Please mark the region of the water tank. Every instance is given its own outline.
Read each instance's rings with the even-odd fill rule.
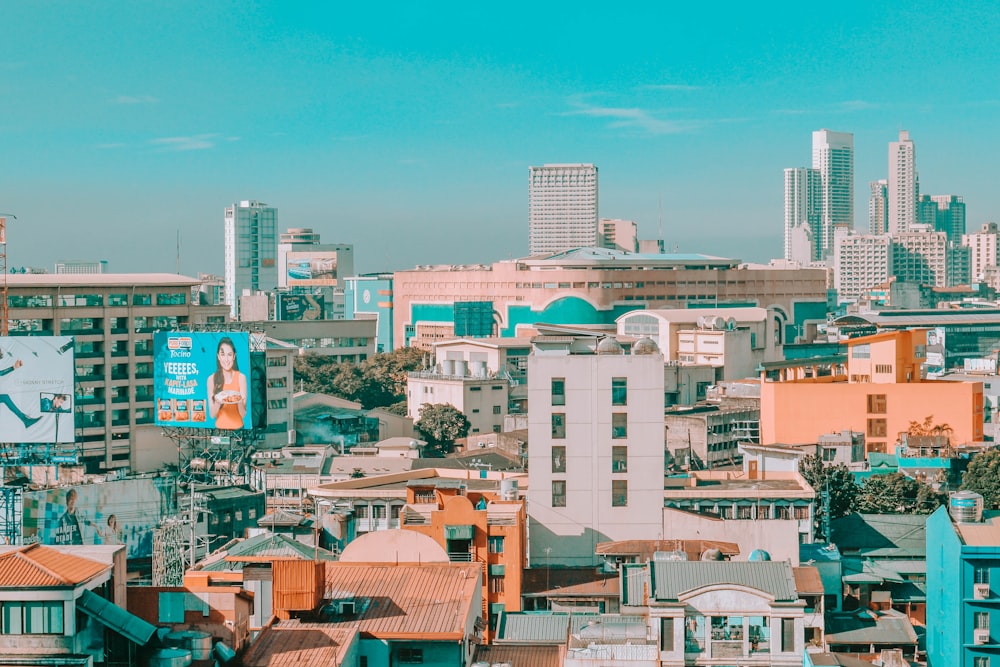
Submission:
[[[191,469],[196,470],[205,470],[207,463],[204,458],[197,457],[191,459],[189,464]]]
[[[735,318],[729,317],[726,322],[726,326],[727,330],[735,330],[737,326],[737,322],[736,322]]]
[[[480,378],[487,378],[487,365],[486,361],[472,361],[472,373],[473,377]]]
[[[721,550],[716,548],[709,548],[704,551],[701,556],[701,561],[720,561],[724,560],[724,556]]]
[[[771,557],[769,553],[765,550],[761,549],[754,549],[750,554],[747,561],[771,561]]]
[[[216,642],[214,645],[214,654],[217,661],[222,664],[228,663],[236,657],[236,652],[231,648],[222,642]]]
[[[624,350],[614,336],[606,336],[597,344],[596,353],[599,355],[620,355],[624,354]]]
[[[454,375],[458,377],[466,377],[468,374],[468,366],[466,360],[454,360]]]
[[[725,318],[717,316],[717,317],[712,318],[712,328],[716,330],[725,330],[726,326],[726,322]]]
[[[451,376],[455,374],[455,362],[452,360],[446,359],[441,362],[441,374],[447,376]]]
[[[957,523],[978,523],[982,521],[983,505],[983,497],[979,494],[964,490],[950,495],[949,502],[949,512],[953,520]]]
[[[212,658],[213,639],[212,635],[206,632],[191,630],[186,631],[178,631],[171,633],[167,636],[167,643],[171,646],[178,646],[189,653],[192,660],[208,660]]]
[[[658,354],[660,351],[655,341],[648,337],[644,337],[635,342],[632,347],[632,355],[649,355]]]
[[[190,667],[192,660],[192,653],[188,650],[177,648],[162,648],[154,650],[150,655],[148,663],[149,667]]]
[[[518,486],[518,481],[514,479],[505,479],[500,481],[500,495],[502,500],[517,500],[519,487]]]
[[[709,318],[705,316],[699,316],[697,319],[697,328],[704,329],[709,327]]]

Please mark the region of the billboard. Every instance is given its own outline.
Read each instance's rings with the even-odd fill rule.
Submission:
[[[251,364],[249,334],[242,332],[161,332],[154,333],[154,398],[156,405],[156,425],[163,426],[231,430],[250,429],[252,425],[254,386],[250,380]]]
[[[74,338],[65,336],[15,336],[0,338],[0,442],[19,443],[72,443],[75,439],[73,414],[75,365],[74,358]]]
[[[24,492],[23,497],[23,537],[36,539],[43,544],[60,545],[81,545],[126,544],[128,557],[149,557],[152,552],[152,533],[159,525],[161,518],[177,514],[175,478],[171,476],[152,477],[120,480]]]
[[[925,365],[927,377],[938,377],[944,373],[946,357],[945,352],[946,336],[943,328],[934,328],[927,331],[926,361]]]
[[[338,251],[299,251],[286,253],[286,278],[288,286],[337,286]]]
[[[278,320],[287,321],[311,321],[324,319],[325,297],[321,294],[295,294],[278,292],[277,299]]]

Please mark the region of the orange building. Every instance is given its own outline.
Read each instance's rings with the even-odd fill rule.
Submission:
[[[489,627],[483,635],[487,642],[490,638],[500,611],[521,611],[522,571],[526,564],[526,513],[524,500],[502,500],[494,493],[468,491],[438,484],[433,480],[414,480],[407,487],[407,503],[402,513],[401,528],[426,534],[444,548],[452,562],[472,562],[484,565],[483,587],[484,617],[489,619]]]
[[[761,379],[761,409],[760,424],[761,444],[814,444],[821,434],[849,430],[865,432],[867,451],[892,453],[899,434],[907,430],[911,422],[922,422],[929,416],[935,425],[949,425],[952,442],[960,444],[983,440],[983,384],[978,382],[947,382],[922,379],[920,366],[926,358],[926,328],[882,333],[845,341],[848,354],[820,359],[806,359],[765,364]]]

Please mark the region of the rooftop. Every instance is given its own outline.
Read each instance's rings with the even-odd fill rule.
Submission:
[[[517,667],[562,667],[565,646],[522,646],[494,645],[477,647],[473,661],[494,664],[504,664],[517,665]]]
[[[996,547],[1000,546],[1000,513],[985,512],[983,523],[953,523],[957,532],[964,543],[969,546],[987,546]]]
[[[158,273],[112,273],[90,274],[9,274],[6,279],[10,288],[27,287],[167,287],[171,286],[182,287],[191,287],[202,283],[199,279],[176,274]]]
[[[324,667],[344,664],[348,652],[358,633],[355,629],[347,627],[334,627],[325,623],[303,623],[297,620],[279,622],[263,630],[258,638],[254,640],[241,662],[245,667],[280,667],[288,665],[299,667]]]
[[[652,597],[659,601],[676,601],[686,593],[708,586],[723,584],[753,588],[772,597],[777,601],[794,601],[799,599],[792,567],[787,561],[654,561],[649,564],[652,574]]]
[[[44,588],[77,586],[110,569],[108,565],[37,544],[26,546],[5,548],[0,554],[0,588]]]
[[[874,514],[853,514],[831,521],[832,540],[839,548],[842,554],[848,555],[852,552],[869,557],[922,558],[926,555],[926,515]]]
[[[917,637],[912,625],[905,614],[892,610],[877,612],[868,609],[846,614],[831,613],[826,615],[826,640],[829,644],[894,645],[912,645],[917,643]]]
[[[731,557],[740,554],[740,549],[738,543],[709,540],[691,540],[670,539],[666,540],[629,540],[599,543],[594,550],[597,555],[634,555],[642,562],[653,559],[655,552],[674,552],[681,551],[687,554],[689,560],[699,560],[704,552],[711,549],[718,549],[723,555]]]
[[[664,495],[666,499],[699,497],[712,498],[728,497],[737,498],[767,498],[772,497],[814,499],[816,493],[798,473],[771,473],[756,479],[750,479],[744,471],[701,471],[686,475],[666,477],[664,481]]]

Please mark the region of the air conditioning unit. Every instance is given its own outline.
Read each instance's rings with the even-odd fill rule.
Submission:
[[[979,645],[990,644],[990,632],[988,628],[983,629],[981,628],[975,628],[974,631],[974,644]]]
[[[990,583],[978,583],[974,585],[974,599],[990,599]]]

